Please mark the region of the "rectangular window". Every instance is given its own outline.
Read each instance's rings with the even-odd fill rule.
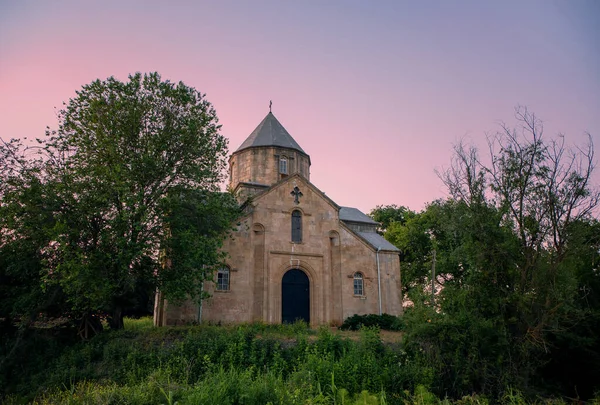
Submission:
[[[291,236],[292,242],[297,243],[302,243],[302,215],[300,211],[296,210],[292,212],[291,231]]]
[[[282,174],[288,174],[288,162],[286,158],[281,158],[279,162],[279,172]]]
[[[354,285],[353,283],[354,291],[354,295],[361,296],[365,295],[364,294],[364,290],[363,275],[360,273],[355,273],[353,278],[354,280]]]
[[[216,290],[219,291],[228,291],[229,289],[229,268],[225,267],[218,270],[217,279]]]

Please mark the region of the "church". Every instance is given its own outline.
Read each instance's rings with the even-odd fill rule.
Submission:
[[[376,232],[379,224],[356,208],[340,206],[310,182],[311,159],[270,111],[256,128],[229,158],[229,185],[242,205],[244,213],[231,237],[226,240],[223,248],[228,254],[225,266],[219,269],[212,282],[205,282],[205,289],[211,296],[199,305],[190,301],[181,306],[171,305],[157,293],[154,321],[157,326],[203,321],[227,323],[259,322],[272,323],[285,323],[302,320],[312,325],[330,324],[339,325],[346,318],[355,314],[401,314],[402,306],[399,250]]]

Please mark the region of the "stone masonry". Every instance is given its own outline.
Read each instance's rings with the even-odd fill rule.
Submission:
[[[201,321],[232,323],[260,321],[271,323],[282,323],[282,311],[293,314],[296,309],[292,307],[286,308],[285,294],[298,294],[297,301],[307,300],[307,314],[298,316],[313,325],[326,324],[341,324],[345,318],[357,314],[385,313],[396,315],[402,314],[399,250],[376,233],[377,223],[356,209],[339,206],[310,182],[310,158],[270,112],[257,128],[230,158],[230,185],[245,208],[245,214],[231,239],[226,240],[224,249],[227,253],[228,285],[218,287],[212,282],[205,282],[205,289],[212,296],[203,302],[201,308],[189,302],[179,307],[171,306],[158,293],[155,308],[155,325],[162,325]],[[302,271],[309,278],[306,288],[286,283],[284,277],[288,272],[295,269]],[[292,241],[292,213],[300,218],[301,241]],[[355,277],[362,279],[362,291],[355,286]],[[296,187],[301,194],[297,200],[293,192]]]

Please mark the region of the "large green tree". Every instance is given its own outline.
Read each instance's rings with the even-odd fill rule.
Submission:
[[[37,314],[51,304],[46,297],[58,298],[56,289],[52,288],[52,293],[44,294],[39,275],[43,268],[44,252],[40,247],[47,246],[51,240],[51,233],[55,223],[52,213],[58,208],[59,203],[48,183],[40,179],[42,161],[29,153],[21,140],[13,140],[9,142],[0,141],[0,295],[0,318],[5,324],[1,331],[9,331],[16,321],[26,324],[35,318]]]
[[[121,329],[124,310],[135,305],[141,291],[149,292],[164,287],[167,295],[198,297],[197,283],[210,276],[222,257],[216,253],[237,211],[231,196],[219,194],[218,189],[226,163],[227,141],[221,134],[215,110],[200,92],[183,84],[165,81],[156,73],[142,75],[138,73],[123,82],[112,77],[83,86],[58,114],[59,126],[54,130],[48,130],[46,139],[39,140],[40,157],[32,160],[21,149],[5,147],[5,160],[11,161],[10,153],[30,163],[31,169],[23,170],[18,167],[2,171],[3,179],[15,184],[13,198],[3,197],[3,205],[15,207],[23,205],[19,198],[35,184],[40,184],[39,202],[44,212],[34,220],[48,219],[47,232],[35,248],[44,255],[41,261],[44,286],[59,288],[65,295],[72,310],[80,314],[107,313],[111,327]],[[194,216],[211,217],[212,221],[191,221],[183,232],[173,217],[184,198]],[[205,242],[192,244],[194,249],[177,251],[179,261],[166,262],[164,251],[175,251],[172,240],[195,239]],[[27,236],[4,220],[7,233],[19,241]],[[173,273],[187,280],[192,272],[195,283],[175,283]],[[168,278],[162,275],[166,264],[171,265]],[[185,255],[194,256],[193,265],[176,265],[191,262]],[[8,208],[3,214],[10,215]]]
[[[569,250],[569,230],[574,222],[590,220],[600,201],[600,190],[593,186],[594,152],[591,136],[586,147],[570,148],[565,145],[564,135],[547,141],[543,135],[543,123],[525,108],[517,107],[516,114],[518,124],[515,128],[503,125],[498,133],[489,138],[490,162],[485,164],[474,147],[457,146],[452,167],[441,176],[455,199],[473,207],[484,205],[493,206],[502,213],[502,226],[512,230],[519,242],[519,260],[514,269],[518,276],[511,287],[522,297],[520,304],[531,310],[519,313],[519,327],[523,336],[529,343],[542,349],[545,343],[545,332],[559,327],[560,321],[569,317],[566,311],[570,306],[575,293],[576,284],[573,280],[574,270],[565,263]]]
[[[590,379],[574,381],[576,367],[570,357],[561,355],[566,348],[591,367],[600,369],[600,346],[594,329],[598,324],[600,307],[595,299],[598,295],[598,247],[594,232],[600,192],[592,182],[594,163],[593,144],[571,148],[566,146],[563,135],[551,140],[544,138],[542,122],[526,109],[516,108],[517,126],[502,125],[500,131],[489,138],[489,158],[482,158],[477,148],[457,145],[451,167],[440,174],[450,193],[450,199],[430,204],[426,210],[403,224],[395,223],[386,231],[386,237],[404,250],[403,285],[414,287],[408,293],[415,307],[407,313],[408,330],[405,341],[416,357],[435,370],[439,391],[459,396],[472,391],[498,395],[509,385],[526,390],[536,387],[561,386],[563,394],[591,396],[597,384]],[[430,294],[431,270],[435,263],[437,293],[433,306]],[[571,370],[570,376],[560,370]]]
[[[392,204],[393,205],[377,206],[371,210],[369,214],[373,219],[381,224],[380,233],[384,233],[389,228],[391,224],[395,223],[404,224],[410,217],[414,216],[414,212],[403,206],[399,206]]]

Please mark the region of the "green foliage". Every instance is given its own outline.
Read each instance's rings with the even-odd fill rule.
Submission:
[[[520,370],[514,369],[515,365],[510,356],[519,354],[510,345],[506,331],[492,321],[464,311],[460,314],[442,315],[417,305],[406,313],[407,332],[404,338],[405,350],[413,355],[415,361],[433,368],[434,376],[432,388],[435,392],[445,392],[456,399],[473,392],[498,397],[506,387],[523,383],[519,380]]]
[[[590,397],[594,394],[593,387],[597,390],[600,379],[600,336],[597,332],[600,328],[600,222],[594,221],[578,221],[569,227],[569,248],[562,265],[566,271],[574,271],[578,283],[573,287],[577,298],[573,301],[583,303],[576,306],[574,304],[570,309],[574,314],[573,318],[564,323],[563,328],[551,332],[548,336],[550,354],[548,363],[543,366],[542,373],[544,383],[556,393],[567,392],[573,387],[578,386],[578,394],[584,397]]]
[[[187,295],[200,300],[202,280],[209,278],[224,258],[217,251],[239,211],[231,195],[219,193],[218,188],[226,164],[227,140],[221,135],[215,111],[201,93],[183,84],[163,81],[157,73],[143,75],[136,73],[123,83],[112,77],[83,86],[58,114],[58,128],[47,131],[47,139],[38,140],[38,146],[32,147],[15,140],[0,144],[0,251],[0,275],[2,294],[1,319],[28,318],[51,310],[77,317],[106,314],[111,327],[121,329],[123,313],[136,308],[146,311],[149,296],[160,287],[166,297],[176,301]],[[173,255],[167,261],[161,252]],[[28,260],[14,260],[21,255]]]
[[[427,206],[429,207],[422,213],[415,213],[407,218],[404,222],[392,222],[383,236],[401,250],[402,274],[402,289],[404,295],[408,294],[410,290],[416,287],[421,288],[425,283],[430,273],[432,261],[433,242],[431,235],[436,232],[437,224],[437,217],[436,212],[439,208],[439,202],[435,202]]]
[[[14,140],[7,142],[0,140],[0,327],[0,335],[14,332],[15,322],[25,327],[34,321],[41,312],[55,316],[65,312],[65,297],[60,286],[52,286],[41,282],[40,275],[48,264],[52,262],[52,255],[47,247],[51,244],[56,223],[53,213],[59,209],[61,205],[54,182],[40,179],[43,165],[37,154],[27,150],[22,141]]]
[[[599,375],[592,370],[600,370],[600,346],[597,332],[600,318],[598,265],[600,254],[598,221],[592,216],[600,200],[600,193],[591,182],[593,163],[593,146],[567,149],[563,138],[547,141],[542,137],[541,122],[525,109],[519,108],[516,113],[520,124],[514,130],[504,125],[498,134],[489,138],[491,155],[487,166],[474,148],[457,145],[451,167],[440,175],[450,191],[451,199],[437,201],[403,222],[391,222],[384,236],[402,250],[402,278],[404,294],[414,305],[405,312],[406,333],[403,341],[408,358],[422,367],[434,371],[430,388],[433,393],[458,398],[475,392],[497,399],[505,397],[509,387],[515,387],[527,399],[539,391],[590,399],[598,388]],[[437,293],[432,297],[432,281]]]
[[[203,281],[212,279],[215,271],[206,271],[220,265],[225,260],[225,252],[221,251],[224,233],[231,228],[233,222],[241,213],[233,194],[227,193],[210,192],[203,190],[174,187],[169,194],[163,201],[165,216],[165,225],[168,229],[168,237],[161,243],[168,262],[158,274],[158,286],[163,294],[173,302],[178,303],[189,297],[200,299],[204,298],[203,287]]]
[[[393,331],[401,331],[403,328],[402,318],[385,313],[381,315],[374,314],[360,315],[356,314],[345,319],[343,323],[339,328],[343,330],[359,330],[363,327],[378,327],[379,329]]]
[[[363,328],[358,341],[344,339],[322,327],[315,336],[303,330],[292,338],[278,325],[246,325],[231,327],[204,325],[191,327],[149,328],[146,320],[126,320],[126,330],[105,332],[88,341],[52,349],[52,338],[25,355],[24,367],[12,377],[13,384],[3,390],[13,394],[0,399],[7,404],[28,402],[40,404],[68,403],[73,404],[269,404],[452,404],[488,404],[487,398],[473,393],[450,400],[441,398],[433,384],[437,370],[429,370],[401,347],[384,345],[376,328]],[[531,401],[519,391],[507,388],[498,399],[503,403],[527,403]],[[433,323],[432,337],[442,334]],[[50,355],[44,352],[45,347],[50,349]],[[439,353],[447,352],[445,347]]]
[[[124,329],[130,331],[146,331],[154,328],[153,323],[153,318],[148,316],[146,317],[142,317],[137,319],[129,318],[124,318]]]
[[[138,288],[152,289],[163,284],[156,275],[161,274],[161,264],[156,256],[170,238],[166,221],[168,213],[181,213],[178,197],[198,211],[192,214],[197,216],[209,214],[216,217],[222,212],[228,220],[231,204],[221,207],[209,193],[216,191],[225,163],[227,141],[219,132],[215,111],[199,92],[181,83],[177,85],[161,79],[158,74],[135,74],[125,84],[113,78],[85,85],[59,114],[59,128],[53,132],[45,149],[52,159],[62,158],[61,167],[53,167],[55,174],[68,189],[63,198],[71,208],[60,217],[56,235],[59,263],[47,277],[48,282],[61,285],[76,308],[108,311],[116,319],[114,325],[119,327],[122,308],[131,304],[130,298]],[[177,298],[187,293],[199,297],[198,283],[202,281],[202,272],[217,264],[215,249],[226,227],[219,221],[209,231],[201,226],[187,227],[176,240],[191,240],[190,233],[199,237],[205,250],[188,252],[207,260],[194,273],[196,283],[178,284],[179,289],[167,288]],[[190,274],[190,266],[177,266],[181,276]]]
[[[228,327],[205,325],[191,327],[149,328],[147,320],[126,320],[126,330],[102,333],[89,341],[57,346],[57,340],[48,338],[23,354],[23,366],[12,374],[11,385],[4,387],[4,392],[13,394],[0,399],[7,404],[30,402],[40,404],[68,403],[75,404],[242,404],[438,404],[488,404],[488,398],[471,393],[449,401],[436,392],[436,374],[443,369],[431,370],[403,348],[383,344],[377,328],[362,328],[358,341],[343,338],[323,327],[315,335],[303,328],[298,335],[289,336],[290,330],[277,325],[254,324]],[[436,318],[430,325],[429,335],[446,345],[439,353],[447,352],[449,326],[438,327]],[[531,400],[517,390],[507,389],[497,399],[505,403],[527,403]],[[469,352],[468,348],[456,354],[455,359]],[[454,327],[464,328],[466,323]]]
[[[151,403],[164,403],[165,397],[160,391],[173,392],[173,402],[188,403],[204,398],[231,398],[225,401],[235,403],[237,398],[254,398],[251,403],[280,402],[280,397],[286,403],[304,403],[308,400],[328,400],[339,389],[345,389],[347,401],[360,397],[362,391],[376,392],[400,384],[404,387],[410,387],[407,375],[402,383],[395,371],[398,367],[398,349],[388,348],[381,343],[376,329],[364,329],[358,342],[342,339],[325,328],[321,329],[315,339],[307,340],[306,328],[290,339],[288,329],[282,332],[280,325],[267,326],[258,324],[233,327],[222,327],[203,325],[195,327],[149,329],[145,327],[129,327],[122,331],[100,334],[88,342],[78,343],[46,358],[42,349],[29,354],[40,363],[37,369],[33,365],[14,376],[8,390],[27,395],[37,395],[29,387],[38,387],[37,393],[49,392],[40,403],[46,403],[66,398],[65,387],[81,396],[81,401],[104,402],[112,395],[121,399],[125,395],[140,396],[144,385],[154,397],[141,396],[139,400]],[[144,323],[140,321],[126,320],[126,326]],[[100,385],[94,393],[92,382]]]
[[[393,224],[397,223],[402,225],[416,213],[403,206],[391,205],[387,205],[385,206],[376,206],[369,214],[375,221],[381,223],[381,233],[385,233],[388,228]]]

